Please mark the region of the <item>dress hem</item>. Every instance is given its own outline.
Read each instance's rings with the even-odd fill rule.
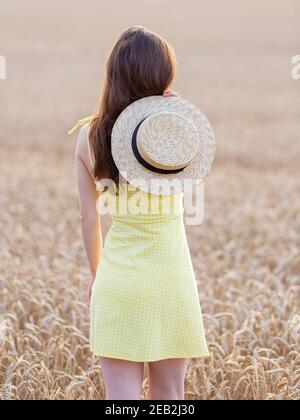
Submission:
[[[145,358],[141,359],[135,358],[128,358],[115,355],[105,354],[104,353],[100,354],[99,353],[92,350],[90,350],[95,357],[101,357],[114,358],[114,359],[130,361],[135,362],[145,362],[143,363],[159,361],[168,359],[187,358],[192,358],[190,359],[199,358],[206,358],[210,357],[210,353],[204,353],[196,355],[193,352],[192,355],[187,354],[185,355],[177,355],[163,356],[159,358],[147,358],[145,361]]]

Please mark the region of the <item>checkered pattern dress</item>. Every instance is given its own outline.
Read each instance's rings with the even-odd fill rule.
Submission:
[[[183,194],[160,196],[127,187],[120,190],[119,196],[108,190],[100,194],[101,205],[107,207],[112,217],[112,224],[104,241],[104,246],[93,289],[91,304],[91,324],[90,333],[91,351],[96,355],[141,362],[156,361],[169,358],[204,357],[209,355],[205,337],[197,286],[186,236],[183,218]]]

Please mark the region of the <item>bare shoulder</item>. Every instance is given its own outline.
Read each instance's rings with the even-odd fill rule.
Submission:
[[[76,156],[84,160],[84,159],[88,152],[88,140],[87,135],[88,137],[88,132],[89,124],[86,124],[80,128],[77,139],[76,152]]]
[[[90,151],[88,136],[88,131],[90,126],[89,122],[81,127],[78,134],[75,155],[75,159],[78,161],[82,162],[88,171],[92,179],[95,181],[93,175],[93,162]]]

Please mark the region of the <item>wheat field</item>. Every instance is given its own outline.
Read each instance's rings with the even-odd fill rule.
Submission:
[[[120,33],[132,24],[144,25],[166,37],[177,51],[178,73],[175,88],[182,95],[202,108],[214,126],[217,142],[217,153],[214,166],[205,186],[205,222],[200,226],[186,228],[198,284],[199,294],[211,357],[203,360],[192,359],[185,380],[186,400],[300,400],[300,218],[299,205],[300,183],[300,81],[291,78],[291,58],[299,53],[299,3],[295,0],[221,1],[166,0],[114,2],[55,0],[51,2],[0,0],[0,54],[7,59],[7,79],[0,81],[0,204],[0,400],[82,400],[106,399],[100,363],[89,352],[89,315],[87,305],[88,268],[81,237],[74,164],[75,137],[67,137],[67,131],[77,120],[95,111],[103,76],[104,62],[110,48]],[[101,220],[104,239],[111,222],[109,215]],[[146,364],[142,398],[149,398]]]

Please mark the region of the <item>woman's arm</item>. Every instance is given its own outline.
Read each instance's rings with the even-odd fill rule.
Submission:
[[[91,274],[92,279],[91,286],[95,278],[102,251],[102,238],[100,222],[100,216],[97,210],[97,201],[100,195],[96,190],[94,181],[88,168],[90,165],[87,141],[87,127],[83,126],[79,132],[75,155],[77,183],[79,195],[80,217],[82,234]]]

